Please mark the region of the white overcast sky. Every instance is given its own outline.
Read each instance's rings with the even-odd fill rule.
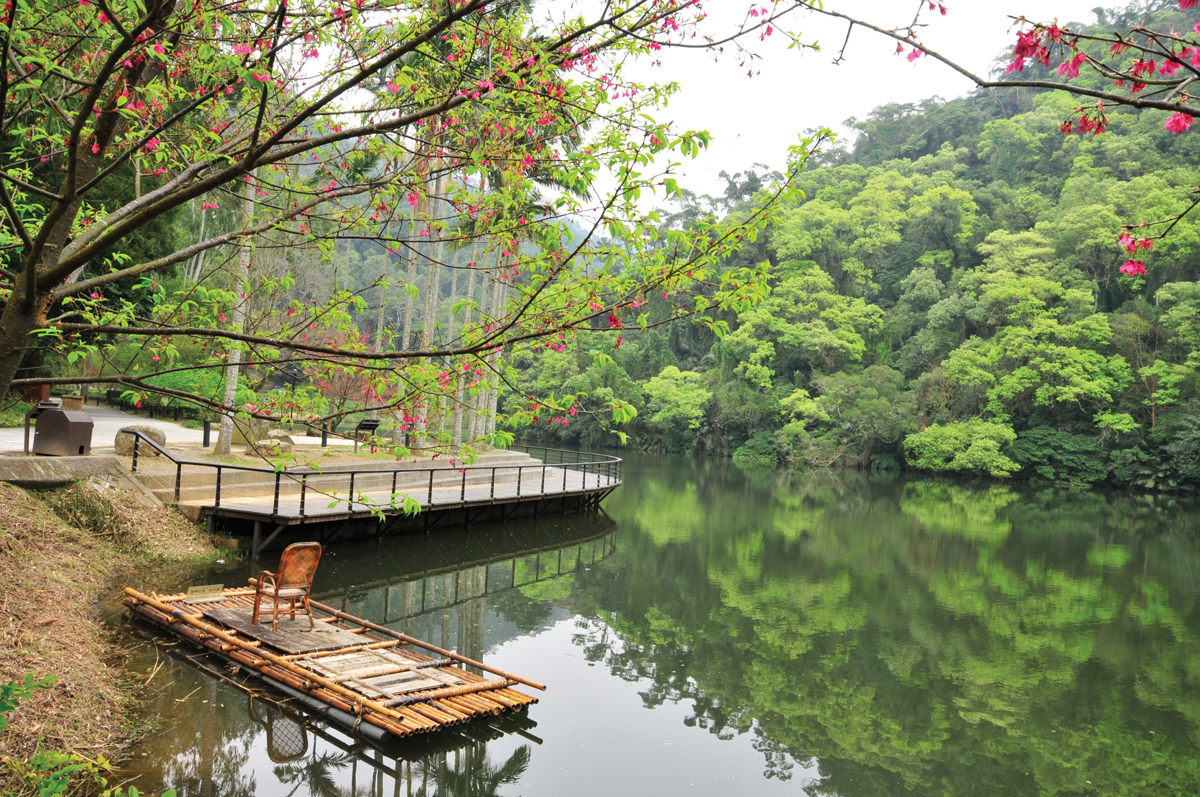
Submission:
[[[658,118],[672,120],[679,129],[705,129],[714,136],[707,153],[685,165],[681,185],[699,193],[721,194],[724,184],[717,173],[742,171],[757,162],[781,169],[786,162],[786,151],[804,129],[827,126],[843,132],[842,122],[852,116],[863,118],[874,107],[890,102],[906,103],[937,95],[947,99],[963,95],[972,88],[969,81],[926,57],[912,63],[894,54],[895,42],[856,27],[842,64],[831,64],[845,38],[845,23],[810,15],[792,18],[785,26],[808,42],[819,41],[822,52],[787,50],[784,38],[775,34],[762,45],[756,39],[753,46],[763,57],[756,67],[762,74],[749,79],[732,56],[715,63],[710,55],[701,52],[663,51],[661,68],[638,67],[635,73],[648,80],[680,82],[682,91]],[[1015,41],[1009,17],[1021,15],[1040,20],[1094,22],[1091,8],[1121,4],[1102,0],[943,0],[949,14],[930,18],[921,36],[924,43],[979,74],[986,73],[994,57]],[[910,22],[916,5],[912,0],[826,0],[828,6],[888,28]],[[749,4],[744,0],[708,0],[707,7],[718,23],[723,9],[739,18]]]

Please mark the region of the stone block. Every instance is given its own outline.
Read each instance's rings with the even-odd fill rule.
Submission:
[[[157,427],[149,425],[130,425],[119,430],[114,439],[114,447],[118,456],[132,456],[136,437],[128,432],[136,431],[151,439],[159,445],[165,447],[166,443],[166,437],[165,432]],[[159,456],[158,452],[151,446],[142,444],[138,449],[139,456]]]

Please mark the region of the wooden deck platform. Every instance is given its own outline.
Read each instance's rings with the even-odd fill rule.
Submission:
[[[313,524],[322,527],[319,532],[321,544],[328,544],[350,526],[359,531],[360,521],[375,519],[374,528],[365,531],[379,539],[419,515],[425,532],[451,516],[466,528],[490,515],[503,523],[524,509],[535,517],[555,509],[562,512],[598,510],[602,501],[622,483],[622,459],[605,454],[525,446],[484,452],[469,465],[448,467],[445,460],[433,465],[414,461],[336,463],[326,467],[272,468],[181,459],[138,432],[135,444],[146,446],[140,461],[136,445],[130,467],[139,483],[165,503],[173,503],[192,521],[206,521],[212,533],[220,519],[233,533],[252,531],[251,556],[256,556],[289,529]],[[163,458],[146,467],[151,455]]]
[[[543,477],[540,469],[529,468],[529,472],[507,481],[410,489],[395,493],[390,488],[374,489],[356,489],[351,497],[347,486],[342,484],[324,491],[309,488],[302,497],[298,494],[281,494],[277,499],[273,492],[222,498],[218,507],[214,499],[181,500],[178,504],[183,511],[203,517],[216,516],[264,521],[283,526],[367,517],[379,511],[386,515],[397,515],[403,510],[392,505],[394,496],[408,495],[420,504],[422,511],[471,508],[555,498],[565,499],[606,494],[621,483],[618,479],[599,474],[546,469],[548,479]]]
[[[311,630],[307,618],[280,621],[277,633],[269,623],[249,624],[254,588],[225,589],[218,600],[189,602],[184,594],[150,596],[127,587],[124,603],[135,614],[197,646],[202,647],[246,668],[267,684],[298,693],[333,709],[353,727],[364,721],[400,739],[480,719],[524,710],[537,699],[511,688],[521,684],[543,690],[546,686],[461,656],[314,601],[312,605],[317,628]],[[492,676],[488,679],[465,668],[473,668]]]

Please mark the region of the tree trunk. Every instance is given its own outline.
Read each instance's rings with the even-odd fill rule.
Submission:
[[[499,376],[497,376],[495,386],[491,391],[489,404],[486,417],[487,421],[485,434],[490,435],[496,431],[496,417],[498,410],[498,403],[500,384]],[[508,289],[507,283],[500,282],[496,289],[499,294],[498,306],[495,315],[499,320],[499,315],[504,309],[507,301]],[[498,371],[498,366],[502,355],[500,351],[495,351],[490,356],[493,372]],[[502,318],[497,322],[502,323]]]
[[[376,348],[379,353],[383,353],[385,349],[385,339],[384,326],[386,295],[386,283],[390,273],[390,253],[385,251],[384,256],[385,272],[383,276],[383,281],[380,286],[380,296],[376,327]],[[378,420],[379,414],[378,410],[372,410],[370,418]],[[376,405],[381,402],[375,401]]]
[[[185,282],[197,283],[199,282],[206,250],[202,250],[195,255],[194,260],[195,266],[188,269],[188,275],[185,276]],[[203,208],[200,212],[200,221],[199,234],[197,242],[204,241],[205,226],[207,213]]]
[[[30,303],[23,302],[15,291],[8,301],[0,318],[0,384],[5,386],[4,396],[13,379],[18,378],[18,373],[26,352],[31,343],[30,333],[45,324],[51,301],[51,296],[47,294]]]
[[[482,421],[484,409],[490,394],[490,382],[478,385],[476,394],[471,403],[471,414],[468,438],[473,442],[483,435],[483,425]],[[485,326],[485,319],[490,317],[491,307],[494,303],[496,283],[492,283],[490,293],[487,286],[484,282],[485,277],[482,271],[480,277],[480,294],[478,323],[481,327]],[[480,378],[481,382],[489,379],[489,375],[485,373]]]
[[[235,347],[227,351],[225,371],[225,393],[223,401],[224,411],[221,419],[216,454],[220,456],[227,456],[231,454],[237,386],[240,368],[241,350]],[[246,295],[252,248],[251,240],[247,237],[242,240],[239,249],[238,272],[235,282],[237,299],[232,312],[234,330],[241,332],[245,324],[247,299]],[[244,185],[243,215],[242,222],[245,229],[252,224],[255,190],[253,181],[247,180]]]
[[[408,228],[408,237],[410,244],[407,256],[407,269],[405,283],[405,290],[406,294],[404,322],[401,345],[401,350],[408,350],[411,346],[411,341],[414,300],[410,287],[415,284],[417,271],[417,250],[420,242],[414,237],[416,215],[415,211]]]
[[[441,244],[428,240],[433,234],[432,225],[427,221],[423,226],[427,244],[428,260],[424,292],[423,313],[419,344],[421,349],[430,349],[433,339],[435,314],[440,294],[440,261],[443,253]],[[416,447],[421,448],[427,447],[424,439],[428,432],[430,418],[435,416],[435,406],[429,394],[417,398],[425,405],[423,410],[414,412],[415,419],[413,432],[416,438]],[[437,198],[442,192],[444,187],[444,178],[439,177],[435,182],[433,195],[429,200],[429,217],[436,216]]]

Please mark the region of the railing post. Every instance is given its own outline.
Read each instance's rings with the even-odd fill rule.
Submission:
[[[564,505],[565,507],[565,494],[567,490],[567,470],[565,467],[565,463],[559,463],[563,465],[563,485],[562,489]]]
[[[523,466],[518,466],[517,498],[521,498],[521,480],[523,473]]]
[[[465,494],[467,474],[466,468],[462,468],[462,485],[460,495],[460,503],[465,503]],[[468,516],[469,519],[469,513]]]
[[[206,448],[210,447],[211,443],[211,419],[207,418],[203,418],[203,447]]]
[[[496,473],[496,467],[492,467],[491,478],[490,492],[489,499],[494,501],[494,493]]]
[[[221,480],[222,466],[218,465],[216,468],[215,502],[215,507],[219,508],[221,497]]]
[[[541,481],[540,494],[545,494],[545,486],[546,466],[544,463],[541,467]]]
[[[278,515],[280,489],[281,473],[276,471],[275,477],[274,498],[272,516]]]
[[[348,510],[352,515],[353,511],[355,477],[355,472],[351,470],[350,477]]]
[[[139,449],[140,437],[140,433],[136,432],[133,432],[134,438],[131,472],[136,472],[137,470]]]
[[[393,470],[392,489],[391,487],[392,503],[394,504],[396,492],[396,487],[398,471]]]
[[[300,500],[299,513],[302,520],[305,515],[305,497],[308,474],[306,473],[302,475],[301,485],[302,484]]]
[[[174,500],[176,504],[178,504],[180,497],[181,476],[182,468],[182,463],[177,463],[177,471],[174,492]]]
[[[434,472],[432,467],[429,472],[429,478],[427,494],[427,506],[432,506],[432,493],[434,478]]]

